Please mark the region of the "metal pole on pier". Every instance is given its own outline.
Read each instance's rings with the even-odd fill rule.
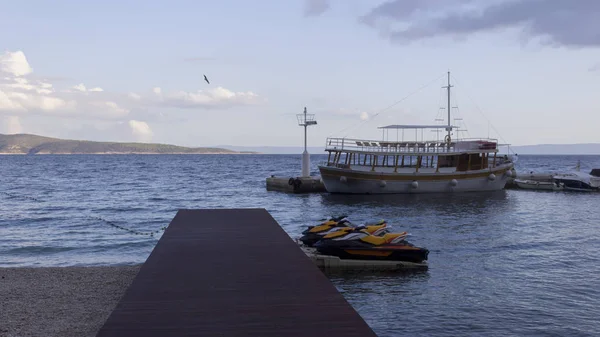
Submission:
[[[452,85],[450,83],[450,71],[447,72],[448,76],[448,85],[443,87],[443,88],[447,88],[447,109],[448,119],[447,121],[448,125],[447,129],[448,135],[447,134],[448,144],[448,149],[450,146],[451,132],[452,128],[451,123],[451,97],[450,93]]]
[[[307,114],[307,110],[305,106],[303,114],[297,114],[299,125],[304,127],[304,151],[302,155],[302,177],[310,177],[310,156],[307,150],[307,127],[311,125],[316,125],[317,123],[314,118],[314,114]]]

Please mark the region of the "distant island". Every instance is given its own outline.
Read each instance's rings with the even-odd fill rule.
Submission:
[[[18,134],[10,135],[0,134],[0,154],[28,154],[32,155],[39,154],[293,154],[300,155],[304,148],[297,146],[245,146],[219,145],[215,147],[187,147],[165,144],[148,143],[108,142],[60,139],[28,134]],[[526,155],[600,155],[600,143],[582,143],[580,144],[547,144],[510,146],[511,152]],[[324,147],[309,147],[308,151],[313,155],[321,155],[325,153]],[[507,147],[503,147],[501,151],[505,152]]]
[[[10,135],[0,134],[0,154],[25,154],[29,155],[50,154],[246,154],[257,153],[252,151],[237,151],[223,148],[201,147],[185,147],[165,144],[143,143],[105,142],[77,140],[60,139],[28,134],[18,134]]]

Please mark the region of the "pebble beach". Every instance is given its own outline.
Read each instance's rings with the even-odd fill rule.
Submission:
[[[46,267],[0,268],[0,337],[52,336],[77,337],[95,336],[137,274],[141,265],[131,266],[71,267]]]

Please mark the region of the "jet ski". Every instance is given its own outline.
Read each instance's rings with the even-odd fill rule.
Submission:
[[[332,232],[339,231],[345,231],[359,229],[364,230],[373,235],[381,235],[387,233],[387,222],[383,220],[368,222],[360,226],[356,226],[346,219],[345,218],[337,222],[331,221],[325,222],[317,226],[311,226],[301,233],[304,235],[299,239],[305,245],[311,247],[325,235]]]
[[[407,232],[397,233],[386,233],[381,236],[372,235],[364,230],[356,229],[355,230],[331,232],[325,235],[317,242],[314,245],[318,252],[324,255],[329,255],[336,256],[342,259],[376,260],[403,261],[418,263],[425,261],[428,257],[429,250],[425,248],[416,247],[405,240],[408,234]]]

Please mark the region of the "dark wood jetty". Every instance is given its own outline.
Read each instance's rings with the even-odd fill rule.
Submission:
[[[343,336],[377,336],[366,323],[299,247],[264,209],[180,210],[170,224],[124,295],[99,332],[97,336]]]

